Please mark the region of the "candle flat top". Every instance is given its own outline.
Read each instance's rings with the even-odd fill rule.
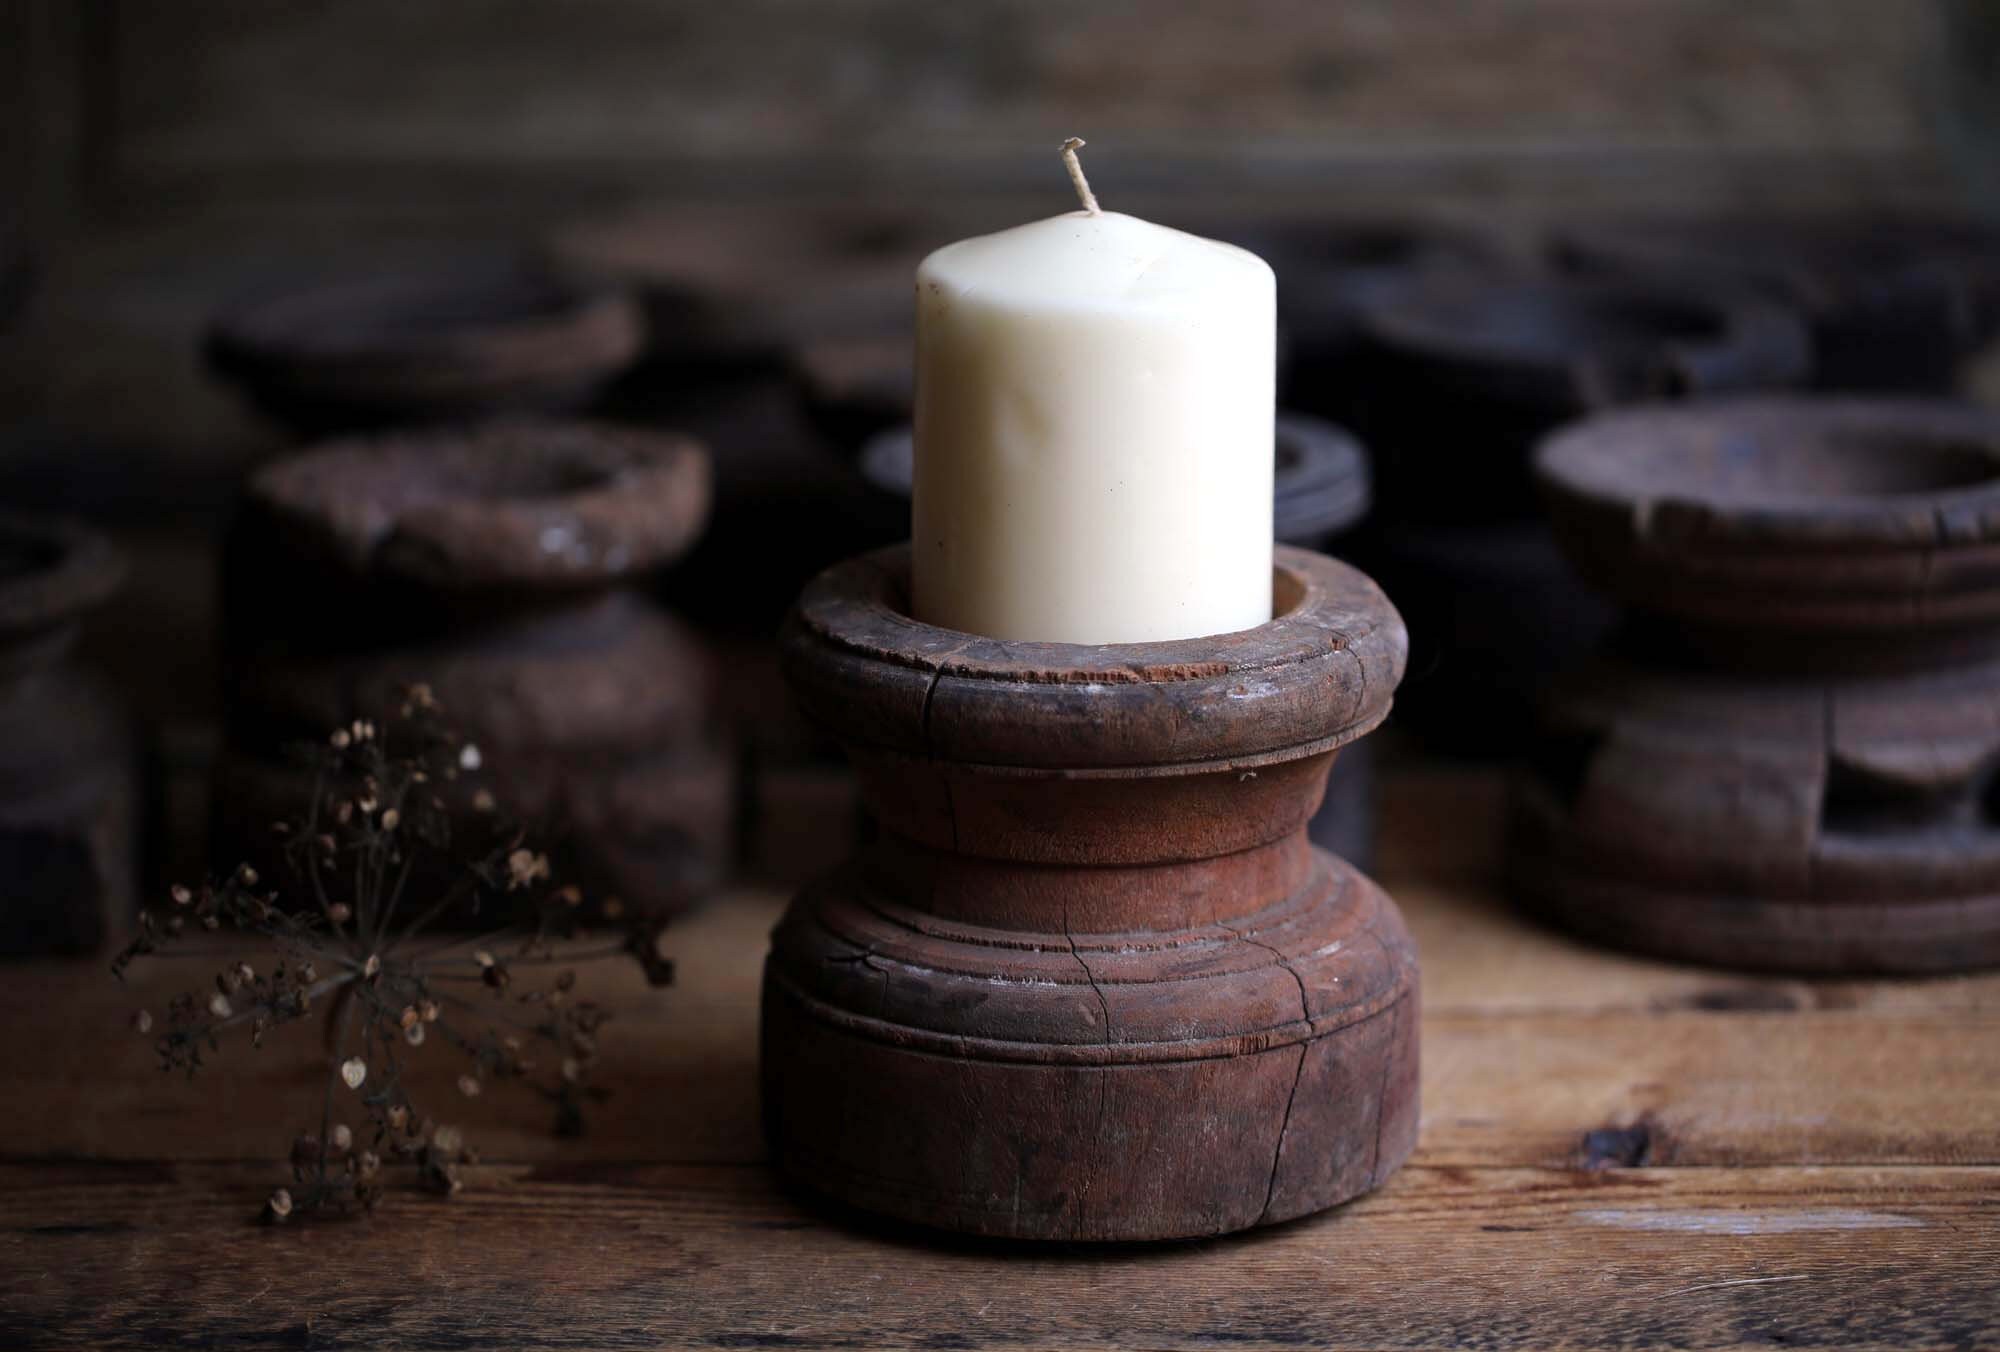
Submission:
[[[1005,306],[1176,312],[1211,297],[1239,297],[1275,292],[1275,277],[1269,265],[1248,250],[1114,212],[1091,214],[1081,210],[991,234],[962,240],[931,253],[918,269],[918,282],[951,299],[979,299]]]

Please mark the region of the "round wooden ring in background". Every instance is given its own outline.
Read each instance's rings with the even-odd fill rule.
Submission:
[[[1850,219],[1727,218],[1699,220],[1608,223],[1567,228],[1556,237],[1556,256],[1586,273],[1674,276],[1755,288],[1807,317],[1813,339],[1813,383],[1826,390],[1946,393],[1953,388],[1961,361],[2000,332],[2000,229],[1969,220],[1906,218]]]
[[[241,385],[258,406],[299,432],[319,433],[482,418],[501,414],[561,412],[581,407],[639,357],[644,337],[642,316],[634,300],[610,289],[578,286],[534,267],[512,262],[463,262],[419,271],[366,274],[301,286],[240,304],[217,317],[208,336],[208,357],[214,369]]]

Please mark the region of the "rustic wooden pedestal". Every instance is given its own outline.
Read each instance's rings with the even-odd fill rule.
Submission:
[[[484,750],[490,786],[511,813],[549,836],[567,876],[593,893],[656,909],[680,909],[714,888],[729,866],[736,781],[727,753],[714,742],[710,663],[683,627],[638,590],[646,575],[675,558],[699,534],[709,506],[708,455],[682,438],[593,423],[526,421],[329,443],[271,465],[255,476],[230,543],[226,577],[231,712],[215,790],[214,844],[223,868],[245,857],[278,878],[282,852],[269,827],[309,803],[313,776],[284,753],[358,717],[386,719],[413,681],[430,685],[458,731]]]
[[[1598,419],[1551,439],[1538,459],[1558,533],[1587,573],[1633,609],[1621,638],[1547,700],[1534,770],[1517,787],[1509,868],[1521,897],[1565,925],[1610,942],[1659,954],[1727,965],[1818,972],[1924,972],[2000,963],[2000,567],[2000,416],[1950,406],[1837,400],[1775,400],[1644,411]]]
[[[1279,618],[1252,631],[1187,641],[1100,647],[999,642],[923,625],[906,616],[907,545],[865,556],[827,571],[805,591],[783,638],[787,675],[805,711],[846,746],[882,836],[845,867],[801,892],[776,931],[766,969],[762,1041],[766,1123],[777,1164],[798,1183],[852,1205],[927,1225],[1017,1239],[1141,1240],[1209,1235],[1302,1216],[1374,1188],[1411,1150],[1417,1129],[1417,959],[1394,904],[1364,877],[1305,837],[1335,752],[1382,721],[1404,664],[1406,638],[1397,613],[1363,574],[1316,554],[1281,547],[1274,581]]]
[[[1538,440],[1563,423],[1616,405],[1796,384],[1806,370],[1805,334],[1798,320],[1776,304],[1709,287],[1488,274],[1441,277],[1391,293],[1361,317],[1354,378],[1364,386],[1358,431],[1376,460],[1376,508],[1359,559],[1397,600],[1417,639],[1398,724],[1453,755],[1509,756],[1522,751],[1537,693],[1555,673],[1592,648],[1612,621],[1610,611],[1565,565],[1540,518],[1529,463]]]

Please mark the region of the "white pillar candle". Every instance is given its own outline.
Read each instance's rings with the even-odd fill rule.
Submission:
[[[913,509],[913,610],[926,623],[1003,639],[1100,644],[1184,638],[1251,628],[1271,619],[1276,281],[1267,263],[1242,249],[1097,208],[1075,164],[1073,141],[1064,147],[1085,209],[944,247],[925,259],[917,272],[917,383]]]

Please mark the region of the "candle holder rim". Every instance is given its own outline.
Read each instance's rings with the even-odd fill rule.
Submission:
[[[1390,360],[1448,371],[1508,373],[1551,386],[1580,412],[1653,394],[1781,387],[1803,381],[1811,364],[1810,337],[1804,320],[1782,301],[1730,280],[1592,276],[1505,269],[1497,272],[1455,271],[1426,274],[1361,306],[1355,323],[1363,341]],[[1463,319],[1466,307],[1491,312],[1527,307],[1538,313],[1602,314],[1624,309],[1642,317],[1693,316],[1701,322],[1682,331],[1667,323],[1638,341],[1616,342],[1583,333],[1572,336],[1557,332],[1546,342],[1524,337],[1522,325],[1496,335],[1483,332]]]
[[[467,360],[505,353],[519,359],[538,353],[552,365],[587,363],[623,364],[636,357],[643,338],[639,303],[617,287],[567,277],[525,258],[459,258],[423,268],[411,266],[331,273],[264,289],[236,300],[211,320],[206,340],[209,359],[224,373],[256,372],[299,364],[351,363],[364,364]],[[462,314],[467,299],[484,302],[486,313]],[[454,317],[440,324],[432,316],[441,304]]]
[[[1021,642],[980,637],[919,622],[907,614],[908,542],[837,563],[809,583],[789,618],[781,646],[786,677],[811,718],[829,724],[842,741],[922,752],[988,772],[1058,773],[1065,778],[1157,776],[1246,769],[1328,751],[1363,736],[1386,718],[1407,658],[1407,635],[1395,607],[1366,574],[1321,554],[1281,544],[1274,549],[1274,581],[1290,589],[1291,603],[1264,625],[1228,634],[1133,644],[1087,645]]]
[[[1811,396],[1740,396],[1694,403],[1641,406],[1608,412],[1560,429],[1542,441],[1534,454],[1534,475],[1557,512],[1585,511],[1622,524],[1627,548],[1670,548],[1677,553],[1852,548],[1925,552],[2000,542],[2000,414],[1972,407],[1928,400]],[[1794,456],[1822,456],[1832,478],[1842,469],[1835,448],[1843,437],[1898,442],[1911,451],[1928,447],[1949,456],[1980,456],[1989,462],[1984,473],[1965,481],[1895,490],[1793,493],[1707,490],[1697,477],[1672,490],[1646,484],[1647,470],[1686,464],[1686,458],[1661,454],[1695,436],[1725,437],[1735,431],[1727,452],[1741,463],[1752,434],[1779,433]]]
[[[251,502],[274,519],[296,528],[356,576],[383,575],[449,592],[520,586],[571,591],[612,585],[669,563],[691,544],[706,522],[712,494],[712,468],[707,448],[682,434],[583,420],[521,418],[326,439],[257,471],[248,487]],[[494,488],[492,475],[511,469],[523,479]]]

